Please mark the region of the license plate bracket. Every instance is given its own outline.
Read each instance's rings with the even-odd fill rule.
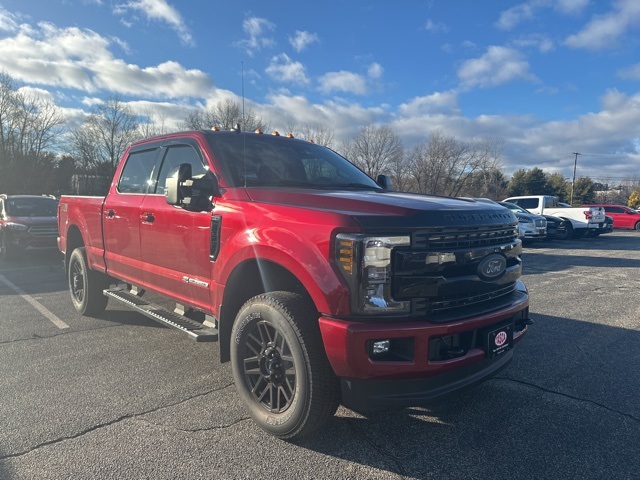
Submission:
[[[513,340],[514,324],[512,322],[489,330],[486,335],[486,340],[487,358],[493,358],[505,353],[513,347]]]

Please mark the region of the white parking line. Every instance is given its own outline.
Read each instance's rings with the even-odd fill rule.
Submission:
[[[6,285],[34,307],[37,310],[49,320],[57,327],[60,329],[65,329],[70,327],[67,324],[21,289],[3,276],[0,274],[0,281]]]

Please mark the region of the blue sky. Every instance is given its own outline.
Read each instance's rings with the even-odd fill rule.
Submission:
[[[0,68],[34,93],[51,97],[71,119],[80,119],[96,103],[117,93],[139,113],[153,113],[169,124],[179,122],[193,107],[210,105],[227,98],[241,101],[243,69],[246,104],[269,121],[270,127],[285,130],[287,125],[317,124],[332,127],[337,141],[349,139],[364,124],[391,125],[408,149],[437,129],[464,141],[493,136],[504,142],[504,171],[535,167],[572,177],[574,152],[580,152],[577,174],[612,184],[640,173],[640,0],[408,1],[239,2],[156,0],[0,0]]]

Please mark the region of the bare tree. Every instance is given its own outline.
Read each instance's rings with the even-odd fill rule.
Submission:
[[[392,166],[400,162],[404,154],[404,148],[401,139],[393,131],[390,127],[385,125],[377,127],[373,125],[367,125],[362,127],[355,137],[344,145],[344,153],[347,158],[373,178],[377,178],[378,174],[390,174]]]
[[[259,117],[250,109],[246,110],[243,118],[243,112],[240,104],[230,99],[226,99],[218,102],[212,107],[206,110],[202,109],[195,110],[189,113],[183,122],[183,126],[188,129],[198,130],[201,129],[209,129],[215,126],[219,127],[223,130],[229,130],[240,124],[242,130],[250,132],[259,129],[265,131],[267,128],[267,123]]]
[[[332,149],[335,141],[334,133],[332,129],[319,123],[306,123],[300,126],[298,126],[295,122],[291,122],[286,126],[287,133],[291,133],[294,137],[314,142],[314,143],[325,146]]]
[[[139,137],[138,119],[131,109],[118,97],[113,97],[95,107],[93,111],[80,126],[73,131],[73,146],[80,161],[86,175],[102,178],[111,178],[114,172],[118,161],[126,149],[127,145]]]
[[[44,191],[45,186],[41,181],[48,179],[48,174],[55,166],[55,156],[49,151],[54,148],[62,134],[62,129],[65,119],[60,110],[50,99],[29,91],[20,91],[11,76],[6,73],[0,73],[0,171],[0,190],[10,192]]]
[[[414,147],[409,154],[410,171],[414,182],[413,186],[418,192],[442,195],[459,196],[474,174],[481,172],[490,172],[500,168],[500,159],[503,145],[500,140],[491,138],[483,139],[477,142],[463,142],[451,136],[447,136],[440,131],[434,131],[427,141]]]
[[[167,121],[167,117],[165,113],[161,111],[153,111],[147,110],[142,112],[141,116],[142,118],[138,126],[138,132],[141,138],[147,138],[168,133],[170,129],[168,128]]]

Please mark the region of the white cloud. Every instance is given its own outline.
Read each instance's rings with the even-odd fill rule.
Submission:
[[[19,25],[18,20],[14,14],[5,10],[0,4],[0,31],[4,31],[8,32],[13,33],[17,31]]]
[[[382,77],[383,72],[383,68],[379,63],[375,62],[371,64],[370,65],[367,70],[368,77],[372,79],[378,79]]]
[[[347,71],[340,71],[338,72],[330,72],[323,75],[319,80],[320,86],[320,90],[324,93],[338,92],[351,93],[358,95],[365,95],[368,91],[366,79],[361,75]]]
[[[299,85],[307,85],[310,79],[307,78],[305,66],[298,62],[293,61],[289,56],[284,53],[273,57],[272,57],[270,65],[266,68],[266,73],[275,80],[286,83],[291,83]]]
[[[165,97],[176,98],[187,96],[202,97],[212,86],[210,79],[204,72],[197,70],[187,70],[176,62],[166,62],[156,66],[144,67],[125,63],[122,59],[115,59],[109,50],[112,41],[90,30],[82,30],[76,27],[60,28],[48,23],[40,23],[37,29],[22,30],[17,36],[0,39],[0,65],[13,77],[26,83],[74,89],[93,94],[100,90],[125,94],[138,95],[144,98],[158,98]]]
[[[536,48],[542,53],[547,53],[555,49],[555,45],[551,39],[543,35],[536,34],[521,37],[513,41],[513,45],[520,47],[531,47]]]
[[[194,44],[192,36],[182,17],[178,11],[165,0],[131,0],[126,2],[118,4],[114,7],[114,13],[119,14],[123,14],[130,10],[142,13],[146,17],[151,20],[165,22],[177,33],[183,44],[190,45]]]
[[[366,76],[358,73],[347,71],[329,72],[321,76],[318,80],[319,85],[318,89],[323,93],[328,94],[335,92],[348,93],[359,95],[366,95],[373,89],[381,89],[382,85],[380,81],[384,72],[383,66],[376,62],[372,62],[367,66]]]
[[[516,27],[520,23],[533,17],[535,7],[529,3],[523,3],[501,12],[499,19],[496,23],[497,27],[504,30],[510,30]]]
[[[557,0],[554,2],[554,8],[562,13],[573,15],[582,12],[589,4],[589,0]]]
[[[529,0],[501,12],[500,16],[496,24],[497,27],[504,30],[512,30],[521,23],[534,18],[537,11],[544,8],[551,8],[560,14],[569,15],[574,15],[579,13],[587,7],[589,0]]]
[[[411,99],[409,102],[401,104],[398,109],[398,113],[404,117],[421,116],[427,114],[458,111],[457,102],[457,93],[451,90],[444,92],[436,92],[432,94]]]
[[[425,29],[430,32],[435,33],[444,33],[448,32],[449,29],[448,29],[447,25],[441,22],[434,22],[433,20],[429,19],[428,19],[425,24]]]
[[[632,66],[626,69],[618,71],[617,76],[620,78],[628,80],[636,80],[634,81],[640,80],[640,63]]]
[[[627,30],[640,25],[640,2],[637,0],[620,0],[613,3],[614,7],[613,10],[605,14],[595,16],[582,30],[575,34],[569,36],[565,41],[565,45],[574,48],[582,48],[592,50],[598,50],[616,46],[619,39]]]
[[[296,31],[293,37],[289,37],[289,41],[296,52],[300,52],[304,50],[310,44],[319,42],[319,36],[315,33],[311,33],[306,31],[302,31],[296,30]]]
[[[243,30],[248,37],[235,43],[236,46],[244,50],[250,57],[264,48],[269,48],[275,46],[276,43],[274,39],[268,36],[268,33],[275,30],[275,25],[267,19],[256,17],[251,17],[243,20]]]
[[[498,85],[506,83],[517,78],[521,78],[530,81],[536,81],[535,76],[529,72],[529,65],[520,52],[512,48],[500,46],[490,46],[485,54],[479,58],[468,60],[464,62],[458,71],[458,76],[462,86],[467,87],[494,87]]]

